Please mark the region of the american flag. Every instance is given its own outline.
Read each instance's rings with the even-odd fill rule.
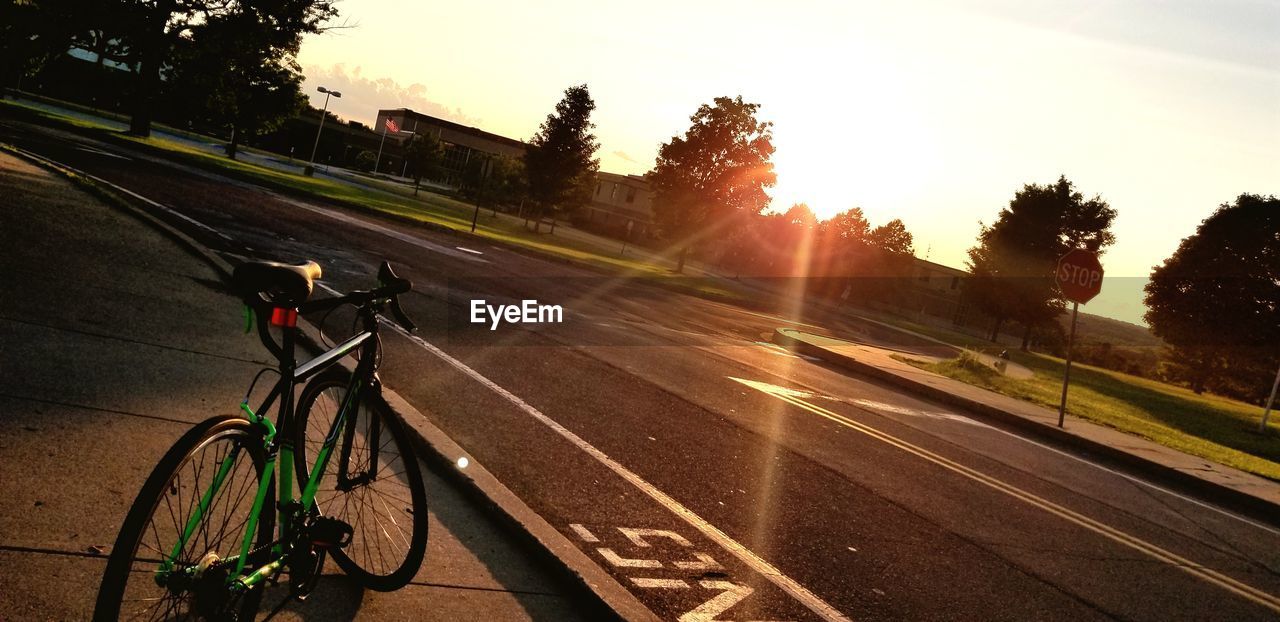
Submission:
[[[400,131],[399,126],[395,123],[393,119],[388,118],[385,123],[385,131],[396,133]]]

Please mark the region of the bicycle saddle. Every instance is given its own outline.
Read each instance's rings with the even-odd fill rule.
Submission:
[[[231,286],[234,292],[246,299],[264,297],[275,304],[283,306],[296,306],[307,300],[312,293],[314,280],[321,277],[321,268],[316,262],[310,261],[295,265],[266,261],[248,261],[237,266],[232,274]]]

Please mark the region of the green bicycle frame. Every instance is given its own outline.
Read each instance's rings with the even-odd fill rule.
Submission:
[[[240,406],[250,421],[260,428],[266,457],[262,473],[230,580],[232,589],[246,590],[277,573],[286,561],[282,543],[292,541],[294,525],[290,511],[306,513],[312,509],[318,488],[349,415],[357,408],[368,379],[372,377],[377,344],[377,318],[365,324],[368,328],[300,366],[294,367],[293,356],[296,327],[285,327],[280,347],[274,350],[281,362],[279,380],[256,411],[245,400]],[[293,445],[293,432],[296,419],[293,395],[297,386],[310,377],[330,367],[362,345],[365,349],[348,385],[344,399],[319,451],[312,469],[302,486],[302,496],[294,498],[295,449]],[[241,455],[241,447],[236,446],[220,463],[213,479],[185,526],[181,537],[157,570],[157,577],[171,572],[174,564],[202,521],[207,510]],[[276,501],[279,514],[278,538],[272,549],[273,560],[246,575],[244,573],[257,531],[260,516],[266,507],[269,490],[278,467],[279,487]],[[261,413],[269,411],[276,399],[280,400],[278,414],[279,428]],[[280,443],[276,443],[278,430],[284,433]],[[266,327],[260,322],[258,331],[265,333]]]

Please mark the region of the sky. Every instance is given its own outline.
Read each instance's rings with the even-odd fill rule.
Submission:
[[[1280,0],[1062,1],[728,2],[695,0],[645,2],[582,1],[426,3],[409,0],[339,0],[341,28],[306,38],[300,53],[308,92],[323,84],[344,94],[329,105],[338,115],[371,124],[379,108],[407,107],[522,140],[529,139],[569,85],[587,83],[594,98],[602,171],[642,174],[651,168],[659,145],[686,130],[696,107],[724,94],[761,104],[760,118],[773,122],[777,186],[771,190],[773,210],[804,201],[822,218],[858,205],[875,225],[900,217],[915,237],[917,256],[961,268],[983,222],[990,223],[1024,183],[1050,183],[1065,174],[1087,196],[1099,195],[1119,212],[1113,227],[1118,242],[1102,257],[1108,278],[1101,295],[1083,310],[1139,323],[1142,281],[1212,210],[1242,193],[1280,194]]]

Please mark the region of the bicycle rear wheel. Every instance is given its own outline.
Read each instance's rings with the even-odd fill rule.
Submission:
[[[128,513],[111,552],[99,590],[94,613],[94,620],[253,619],[262,596],[260,587],[236,597],[222,589],[230,569],[214,561],[238,557],[249,522],[252,506],[263,475],[265,459],[261,436],[249,422],[236,416],[213,418],[195,426],[176,442],[152,471]],[[258,517],[252,555],[246,568],[263,563],[273,537],[275,512],[269,508]],[[197,580],[181,572],[199,566],[203,560],[208,567]],[[194,526],[190,536],[178,550],[176,557],[172,555],[188,525]],[[168,558],[174,571],[161,573],[161,564]],[[207,504],[202,514],[192,522],[202,503]],[[268,502],[273,496],[274,482],[268,488]]]
[[[350,576],[368,588],[385,592],[405,586],[419,570],[425,553],[428,527],[427,501],[419,465],[401,423],[376,396],[360,395],[359,403],[338,434],[315,497],[315,508],[320,514],[346,522],[353,527],[352,542],[344,548],[331,550],[334,561]],[[295,428],[296,463],[300,485],[304,485],[346,396],[350,375],[341,371],[322,374],[306,385],[299,398]]]

